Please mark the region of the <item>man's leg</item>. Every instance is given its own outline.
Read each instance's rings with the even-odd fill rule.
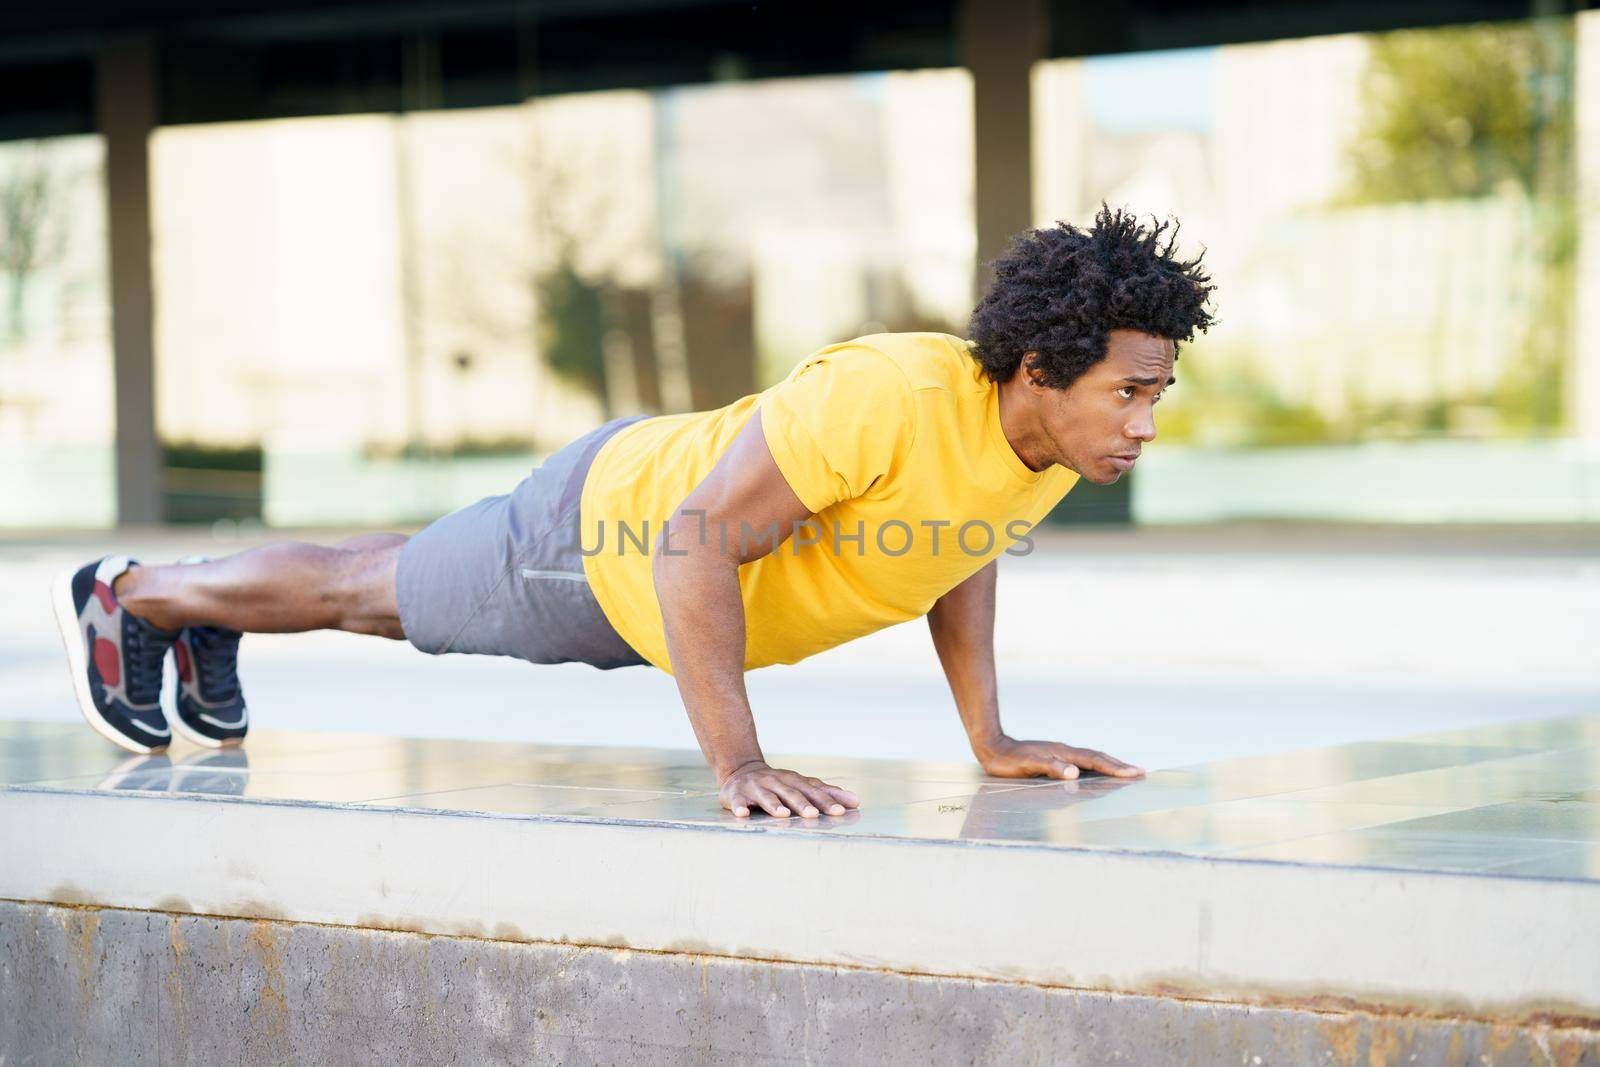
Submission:
[[[331,629],[403,639],[396,598],[396,568],[405,535],[381,533],[352,538],[332,547],[282,541],[202,563],[133,566],[114,582],[115,598],[131,613],[166,631],[193,626],[211,626],[246,632],[276,633]]]

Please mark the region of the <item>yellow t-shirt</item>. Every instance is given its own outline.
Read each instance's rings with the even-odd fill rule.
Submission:
[[[999,419],[999,386],[986,378],[963,340],[942,333],[874,334],[819,350],[773,387],[716,410],[646,419],[621,430],[600,449],[587,476],[580,503],[584,568],[600,607],[623,638],[653,665],[671,671],[662,618],[654,588],[651,556],[660,526],[706,476],[755,410],[761,410],[764,436],[779,469],[816,524],[739,571],[746,622],[745,669],[795,661],[928,612],[937,599],[1008,548],[1055,506],[1078,477],[1059,465],[1034,473],[1018,458],[1003,433]],[[741,532],[730,528],[726,535],[732,544]]]

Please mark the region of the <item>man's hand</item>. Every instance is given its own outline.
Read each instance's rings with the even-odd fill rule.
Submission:
[[[1004,737],[976,754],[986,773],[999,777],[1033,777],[1042,776],[1061,779],[1076,779],[1082,769],[1119,778],[1139,777],[1145,773],[1143,769],[1125,763],[1099,751],[1073,747],[1057,742],[1015,739]]]
[[[840,815],[859,806],[858,798],[852,792],[790,770],[773,768],[760,761],[752,761],[733,770],[722,782],[719,791],[721,805],[738,817],[749,817],[752,806],[757,806],[772,816],[782,818],[798,813],[805,818],[817,818],[819,814]]]

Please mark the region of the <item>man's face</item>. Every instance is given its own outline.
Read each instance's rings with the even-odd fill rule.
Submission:
[[[1107,355],[1065,390],[1051,389],[1028,378],[1028,387],[1038,403],[1041,421],[1057,452],[1053,461],[1075,471],[1092,484],[1111,484],[1132,468],[1144,444],[1156,438],[1153,408],[1165,388],[1172,383],[1176,347],[1171,339],[1119,328],[1109,333]]]

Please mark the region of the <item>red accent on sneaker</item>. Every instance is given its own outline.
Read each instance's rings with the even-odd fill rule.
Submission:
[[[175,655],[178,675],[183,682],[187,683],[191,681],[191,664],[187,641],[180,639],[173,644]]]
[[[105,684],[112,687],[120,685],[120,657],[118,647],[106,638],[97,638],[94,643],[93,655],[95,664]]]
[[[115,611],[117,604],[114,592],[106,583],[95,581],[93,588],[93,593],[99,600],[103,608],[108,614]]]

